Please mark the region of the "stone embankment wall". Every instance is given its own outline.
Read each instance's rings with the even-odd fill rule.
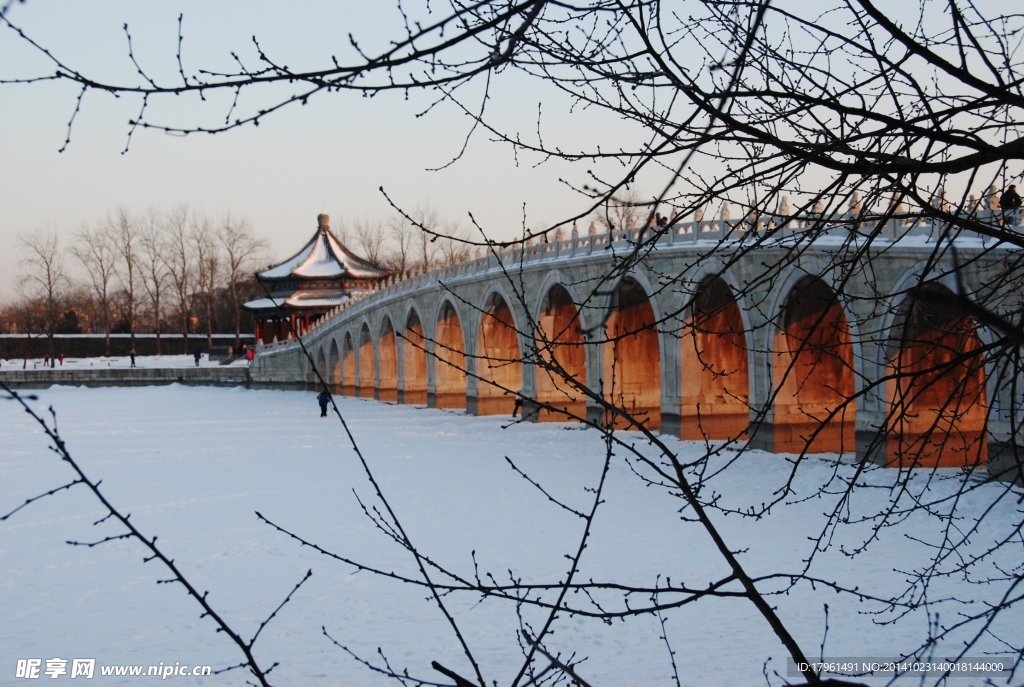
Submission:
[[[98,357],[106,355],[106,341],[103,334],[56,334],[53,346],[55,355],[63,354],[72,358]],[[25,358],[40,358],[50,352],[49,339],[44,335],[0,334],[0,358],[20,359]],[[190,334],[187,346],[181,334],[161,334],[161,346],[164,354],[191,354],[198,348],[206,352],[208,347],[205,334]],[[130,334],[110,334],[110,356],[127,356],[134,347]],[[138,355],[157,355],[156,335],[147,333],[135,335],[134,348]],[[213,346],[233,346],[235,339],[234,334],[213,334]],[[254,346],[254,337],[249,333],[241,335],[241,344]]]
[[[44,388],[54,385],[64,385],[93,387],[112,386],[144,386],[173,384],[204,385],[249,386],[251,382],[249,367],[231,366],[217,367],[178,368],[154,368],[118,369],[114,368],[76,369],[0,370],[0,381],[14,388]]]

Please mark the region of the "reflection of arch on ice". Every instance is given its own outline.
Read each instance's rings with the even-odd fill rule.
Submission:
[[[728,439],[743,436],[749,423],[749,387],[748,354],[745,330],[739,306],[729,286],[721,277],[709,276],[700,285],[681,337],[681,439]]]
[[[945,287],[937,284],[927,284],[917,289],[903,301],[892,327],[888,353],[886,394],[889,407],[887,422],[886,464],[902,467],[964,466],[987,463],[985,373],[981,345],[973,319],[954,304],[953,294]]]

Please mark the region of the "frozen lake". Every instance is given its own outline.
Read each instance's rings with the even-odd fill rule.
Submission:
[[[55,388],[36,392],[40,411],[52,404],[70,451],[115,504],[147,535],[158,535],[161,547],[239,633],[248,638],[309,569],[314,574],[261,635],[254,652],[278,686],[395,684],[367,669],[331,642],[320,629],[361,656],[379,663],[378,646],[392,665],[425,679],[447,682],[429,667],[433,659],[469,677],[473,673],[447,623],[424,589],[365,573],[306,548],[257,520],[256,512],[340,555],[415,577],[414,560],[368,521],[354,494],[374,505],[373,491],[335,417],[321,419],[312,393],[172,386],[141,388]],[[506,456],[557,497],[577,509],[587,509],[606,453],[600,433],[562,424],[504,426],[507,419],[347,399],[338,402],[360,446],[413,542],[438,562],[472,579],[474,550],[479,569],[503,581],[553,582],[563,579],[583,521],[554,504],[510,468]],[[155,584],[168,576],[136,541],[117,541],[94,548],[68,546],[66,540],[91,541],[122,532],[115,524],[91,524],[105,513],[92,495],[78,486],[33,504],[0,523],[0,682],[11,684],[18,658],[95,658],[98,664],[208,664],[217,669],[240,662],[241,655],[178,585]],[[652,586],[661,576],[699,588],[725,575],[725,566],[700,525],[681,519],[679,499],[662,487],[645,485],[617,448],[579,577]],[[684,685],[751,685],[782,684],[788,654],[747,599],[710,598],[666,612],[666,629]],[[791,594],[768,597],[808,655],[820,655],[829,604],[825,657],[888,657],[913,648],[927,637],[929,616],[921,609],[893,624],[877,624],[879,606],[804,584]],[[661,626],[651,614],[610,623],[561,614],[548,647],[584,658],[578,673],[594,686],[674,684]],[[811,570],[818,577],[888,597],[905,589],[906,571],[923,564],[928,548],[913,538],[934,541],[944,523],[914,514],[887,530],[863,554],[850,558],[839,549],[862,541],[865,526],[842,527]],[[751,574],[799,573],[832,500],[823,496],[773,507],[770,515],[757,520],[712,511],[713,519]],[[71,469],[47,448],[46,436],[9,400],[0,406],[0,514],[73,478]],[[509,684],[521,664],[516,608],[508,602],[459,595],[446,599],[488,681]],[[958,497],[961,530],[994,502],[987,524],[971,537],[971,551],[981,552],[997,539],[1018,534],[993,560],[1011,575],[1022,576],[1021,504],[1003,485],[986,483]],[[749,451],[711,483],[723,505],[738,510],[765,502],[790,478],[791,465],[781,456]],[[875,471],[850,504],[851,515],[875,512],[892,501],[892,471]],[[953,575],[935,581],[927,597],[997,601],[1007,585],[974,586]],[[799,497],[812,496],[837,468],[823,457],[804,462],[792,484]],[[999,617],[992,628],[996,635],[1024,644],[1024,615],[1018,607]],[[210,678],[171,678],[175,684],[244,685],[246,675],[235,671]],[[960,471],[939,470],[927,494],[954,493]],[[953,633],[936,655],[953,652],[980,628],[975,624]],[[665,439],[670,448],[690,461],[703,454],[703,444]],[[944,624],[978,608],[951,603],[934,607]],[[1007,647],[986,635],[969,655],[1007,654]],[[526,607],[522,617],[535,628],[544,622],[540,609]],[[96,676],[97,684],[141,684],[146,681]],[[569,595],[571,605],[591,608],[581,594]],[[629,605],[640,607],[651,599],[637,594]],[[623,604],[610,595],[603,602],[618,610]]]

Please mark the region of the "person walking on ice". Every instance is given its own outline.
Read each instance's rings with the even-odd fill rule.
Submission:
[[[317,398],[320,408],[321,412],[320,417],[326,417],[328,404],[330,400],[330,396],[326,390],[322,390]]]

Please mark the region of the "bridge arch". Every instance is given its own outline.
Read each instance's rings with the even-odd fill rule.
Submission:
[[[358,387],[357,396],[367,398],[374,398],[374,386],[375,368],[373,340],[368,321],[364,319],[361,323],[359,331],[359,346],[356,360],[358,369],[357,382]]]
[[[860,322],[855,308],[845,292],[842,272],[835,267],[834,258],[830,261],[816,255],[811,255],[799,265],[794,265],[772,284],[770,306],[766,311],[774,316],[775,327],[765,327],[765,339],[759,341],[754,329],[751,330],[751,340],[756,351],[762,344],[765,350],[773,350],[783,311],[795,287],[811,277],[821,280],[834,294],[850,329],[854,371],[855,393],[860,394],[863,390],[865,376],[862,363],[865,359],[860,333]],[[774,386],[767,389],[765,399],[752,386],[752,405],[763,405],[772,395]],[[756,306],[747,304],[748,311]]]
[[[598,312],[598,308],[592,308],[589,314],[580,304],[584,301],[575,286],[573,279],[558,269],[554,269],[547,272],[538,290],[534,313],[539,318],[545,305],[544,300],[550,290],[554,285],[558,285],[565,289],[569,295],[576,309],[584,335],[592,325],[590,314]],[[603,311],[596,315],[598,318],[603,315]],[[606,302],[603,306],[608,307]]]
[[[771,359],[774,400],[773,409],[773,451],[794,453],[851,452],[855,450],[857,380],[853,332],[846,308],[838,293],[820,277],[804,273],[791,281],[778,311]]]
[[[721,275],[712,273],[703,276],[698,283],[684,322],[680,338],[680,370],[681,374],[680,435],[682,439],[731,439],[744,435],[749,424],[750,392],[750,353],[749,330],[737,293]]]
[[[934,266],[926,262],[919,262],[902,274],[893,284],[892,293],[886,302],[885,314],[882,321],[882,329],[888,336],[878,350],[877,362],[884,368],[887,363],[890,350],[888,343],[894,334],[898,334],[897,330],[903,314],[901,310],[906,304],[907,298],[923,285],[940,286],[954,293],[959,289],[954,275],[948,273],[938,274],[931,278],[924,280],[923,276]],[[968,285],[968,294],[974,296]]]
[[[475,345],[477,384],[476,414],[484,415],[511,414],[519,404],[517,394],[522,390],[522,350],[519,339],[519,330],[513,310],[504,292],[494,284],[485,293]]]
[[[346,396],[356,396],[356,373],[357,375],[355,352],[351,332],[346,330],[344,334],[342,350],[342,394]]]
[[[428,400],[428,366],[427,343],[423,326],[418,309],[414,303],[410,302],[406,310],[403,329],[402,356],[402,373],[400,381],[401,399],[402,403],[426,405]]]
[[[326,358],[324,352],[324,345],[318,346],[315,367],[315,373],[310,374],[310,383],[319,384],[319,380],[316,373],[319,373],[320,377],[326,378],[327,372],[327,367]]]
[[[921,286],[922,276],[935,268],[934,264],[922,261],[902,274],[894,284],[892,294],[888,300],[881,331],[886,332],[892,337],[897,320],[908,296]],[[972,283],[970,274],[965,275],[960,284],[952,273],[953,265],[942,265],[941,273],[923,282],[930,285],[942,285],[952,294],[964,289],[969,297],[978,298],[978,287]],[[987,398],[990,408],[994,411],[999,401],[997,393],[996,372],[990,363],[985,366],[987,394]],[[879,370],[884,370],[889,362],[889,338],[877,344],[875,359]],[[984,346],[995,342],[993,332],[984,326],[975,322],[976,332]]]
[[[462,320],[455,304],[449,297],[445,297],[439,302],[435,318],[433,354],[431,358],[434,366],[435,394],[435,408],[466,408],[467,375],[466,370],[466,344]]]
[[[340,394],[341,374],[341,368],[339,348],[336,338],[332,337],[330,341],[327,369],[327,373],[325,377],[330,389],[331,393]]]
[[[397,402],[399,385],[397,340],[390,312],[385,312],[381,318],[377,339],[378,363],[377,386],[377,398],[382,401]]]
[[[657,324],[659,319],[648,283],[642,285],[638,273],[623,277],[616,287],[609,300],[602,357],[604,396],[607,401],[627,411],[640,423],[652,430],[660,429],[661,413],[661,372],[663,365],[659,330]],[[606,421],[624,428],[630,426],[620,418],[606,417]]]
[[[955,302],[952,289],[940,282],[932,281],[914,287],[906,292],[893,314],[886,349],[886,464],[895,467],[942,467],[983,465],[988,461],[987,433],[988,405],[985,364],[981,334],[973,318]]]
[[[571,284],[564,284],[557,274],[543,284],[538,303],[536,343],[537,351],[537,362],[535,366],[535,392],[538,403],[548,406],[540,409],[537,416],[538,421],[563,421],[573,417],[586,419],[586,396],[564,377],[571,377],[577,384],[587,385],[587,350],[583,322],[575,292]]]

